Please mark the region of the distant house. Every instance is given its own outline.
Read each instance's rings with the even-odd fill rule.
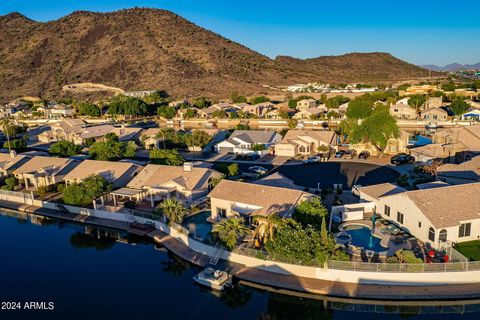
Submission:
[[[383,151],[383,153],[387,154],[408,153],[409,138],[410,134],[405,131],[400,131],[399,137],[395,138],[391,138],[387,141],[387,145]],[[362,143],[350,144],[349,148],[359,153],[363,151],[368,151],[372,155],[376,155],[380,154],[380,150],[379,150],[373,145],[369,142]]]
[[[143,130],[142,128],[128,127],[123,126],[121,127],[115,127],[108,133],[114,133],[118,138],[118,140],[123,142],[128,141],[138,140],[142,134]]]
[[[426,109],[422,111],[421,110],[420,118],[425,121],[430,122],[442,121],[446,121],[448,117],[448,112],[441,108],[433,108],[429,109]]]
[[[298,155],[308,155],[320,153],[319,147],[325,146],[330,150],[336,150],[338,145],[338,137],[335,131],[326,131],[304,130],[289,130],[281,141],[275,145],[275,155],[279,156],[294,157]]]
[[[460,163],[470,159],[480,154],[480,124],[469,126],[461,126],[453,128],[445,129],[436,133],[432,137],[432,144],[410,149],[410,153],[415,156],[418,161],[439,160],[448,163]]]
[[[30,157],[22,155],[17,155],[15,151],[11,151],[10,153],[0,153],[0,177],[4,177],[9,176],[11,172],[15,170],[25,163],[30,160]]]
[[[303,109],[297,112],[293,117],[295,119],[301,120],[306,119],[311,119],[313,115],[314,116],[318,116],[326,113],[327,112],[327,108],[325,107],[315,107],[311,108]]]
[[[196,117],[202,117],[203,115],[204,114],[199,115],[198,113],[200,109],[194,107],[190,107],[188,108],[182,108],[177,111],[176,116],[176,117],[181,119],[185,119],[187,118],[186,115],[188,111],[189,110],[190,110],[194,113]]]
[[[64,180],[67,185],[81,182],[86,178],[94,174],[102,176],[110,183],[111,183],[113,188],[118,188],[126,186],[127,184],[141,168],[138,166],[131,163],[93,160],[85,160],[65,175]]]
[[[316,100],[314,99],[304,99],[299,101],[298,101],[296,105],[296,109],[301,110],[305,110],[311,108],[315,108],[316,106]]]
[[[414,120],[418,117],[416,109],[411,107],[408,105],[401,103],[396,103],[398,104],[391,105],[389,109],[390,113],[395,119],[402,120]]]
[[[146,200],[152,208],[162,200],[170,198],[176,198],[188,204],[195,200],[208,194],[211,188],[212,179],[221,176],[221,173],[211,169],[200,167],[195,167],[190,163],[186,163],[182,166],[171,166],[151,164],[146,165],[127,185],[127,187],[118,189],[110,194],[114,197],[115,204],[123,198],[134,199],[138,201]]]
[[[126,91],[121,94],[128,97],[143,98],[149,96],[149,95],[154,93],[158,90],[140,90],[136,91]]]
[[[302,202],[312,197],[313,195],[299,190],[242,182],[226,180],[224,178],[208,195],[211,205],[211,220],[218,221],[224,218],[228,218],[238,216],[245,217],[250,223],[254,216],[267,216],[273,214],[277,214],[283,217],[290,217],[295,207]]]
[[[13,108],[11,106],[5,105],[0,107],[0,119],[6,118],[10,118],[14,112]]]
[[[189,104],[188,100],[184,99],[180,100],[176,100],[169,103],[168,106],[171,107],[177,108],[183,105],[188,106]]]
[[[61,104],[54,104],[48,106],[44,108],[38,108],[37,111],[43,111],[46,117],[56,119],[54,118],[59,118],[72,116],[75,114],[75,110],[71,105]]]
[[[480,182],[480,156],[476,156],[470,160],[464,162],[460,164],[447,164],[443,165],[438,168],[436,173],[439,180],[445,182],[449,184],[459,184]]]
[[[228,139],[217,144],[215,148],[218,153],[220,153],[253,154],[251,153],[263,154],[268,153],[268,149],[277,142],[281,141],[282,137],[281,135],[274,131],[246,130],[235,130]],[[262,145],[264,150],[252,150],[252,146],[253,147],[257,145]]]
[[[464,121],[480,121],[480,109],[470,108],[468,111],[461,115],[460,119]]]
[[[96,139],[104,137],[108,133],[116,129],[111,125],[106,124],[91,126],[87,126],[83,120],[79,119],[64,119],[61,121],[51,125],[50,131],[46,131],[38,135],[39,141],[49,143],[59,141],[69,141],[81,146],[89,139]]]
[[[160,134],[161,130],[160,128],[149,128],[142,133],[141,138],[143,144],[145,149],[148,150],[156,148],[160,148],[161,145],[164,141],[164,137]]]
[[[288,106],[288,102],[285,102],[274,105],[273,109],[268,110],[264,113],[264,117],[265,119],[269,119],[276,120],[285,119],[285,115],[288,115],[288,117],[293,116],[291,115],[295,114],[296,110],[292,109]]]
[[[374,204],[375,212],[383,218],[394,222],[422,241],[430,244],[433,248],[441,249],[456,243],[475,240],[480,237],[480,189],[480,183],[472,183],[459,185],[429,188],[421,190],[407,191],[399,187],[389,184],[373,185],[359,189],[361,202]]]
[[[71,171],[77,164],[77,162],[67,158],[62,158],[39,156],[34,156],[28,161],[13,171],[13,173],[17,179],[24,181],[26,189],[32,189],[36,190],[42,186],[50,186],[64,181],[65,175]]]
[[[429,94],[434,93],[434,92],[439,90],[437,85],[430,85],[426,84],[428,85],[413,85],[408,88],[404,91],[400,90],[399,93],[400,96],[407,96],[417,94],[424,94],[422,95]]]
[[[258,117],[262,117],[263,116],[270,110],[274,108],[274,104],[273,104],[269,102],[262,102],[264,103],[260,103],[253,105],[248,105],[250,104],[243,105],[242,110],[244,112],[252,114]]]
[[[428,97],[428,98],[425,103],[425,109],[428,109],[439,108],[443,106],[443,98],[441,97]]]

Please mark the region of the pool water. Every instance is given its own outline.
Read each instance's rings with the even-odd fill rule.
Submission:
[[[428,137],[420,135],[418,135],[416,136],[411,138],[409,142],[413,144],[415,146],[422,146],[427,145],[432,143],[432,139]]]
[[[209,210],[207,211],[202,211],[195,214],[189,217],[185,218],[182,224],[189,232],[197,238],[204,240],[210,239],[211,235],[210,231],[211,232],[213,225],[206,220],[212,214]]]
[[[351,241],[352,245],[363,248],[368,250],[372,250],[378,252],[386,251],[388,249],[380,244],[381,239],[375,236],[371,236],[371,229],[367,227],[363,226],[350,225],[345,227],[344,231],[351,235],[352,239]]]

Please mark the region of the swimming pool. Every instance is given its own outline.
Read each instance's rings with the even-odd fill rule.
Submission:
[[[213,225],[206,220],[211,215],[211,211],[201,211],[196,214],[189,217],[185,218],[182,224],[191,234],[198,238],[202,240],[210,239],[211,234],[210,233],[212,229]]]
[[[418,135],[413,137],[412,137],[409,142],[410,143],[417,147],[427,145],[432,143],[432,139],[426,136]]]
[[[355,225],[350,225],[345,227],[343,231],[351,235],[351,244],[355,246],[363,248],[367,250],[372,250],[378,252],[387,251],[385,250],[389,249],[381,245],[381,240],[379,237],[371,235],[371,229],[367,227],[363,226]]]

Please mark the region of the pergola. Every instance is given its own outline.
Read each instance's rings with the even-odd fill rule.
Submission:
[[[176,187],[168,187],[156,186],[147,190],[124,187],[111,192],[110,193],[113,199],[114,206],[117,206],[117,202],[118,198],[116,197],[127,198],[130,200],[134,200],[139,201],[149,196],[150,203],[152,208],[156,207],[155,206],[154,201],[154,196],[158,194],[166,195],[166,198],[170,198],[171,193],[176,191]],[[103,206],[103,196],[101,199]]]

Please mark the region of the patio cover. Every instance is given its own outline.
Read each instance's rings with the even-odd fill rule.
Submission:
[[[126,187],[122,187],[124,188],[121,188],[111,192],[110,194],[115,195],[127,197],[134,197],[138,196],[145,191],[140,189],[135,189]]]

